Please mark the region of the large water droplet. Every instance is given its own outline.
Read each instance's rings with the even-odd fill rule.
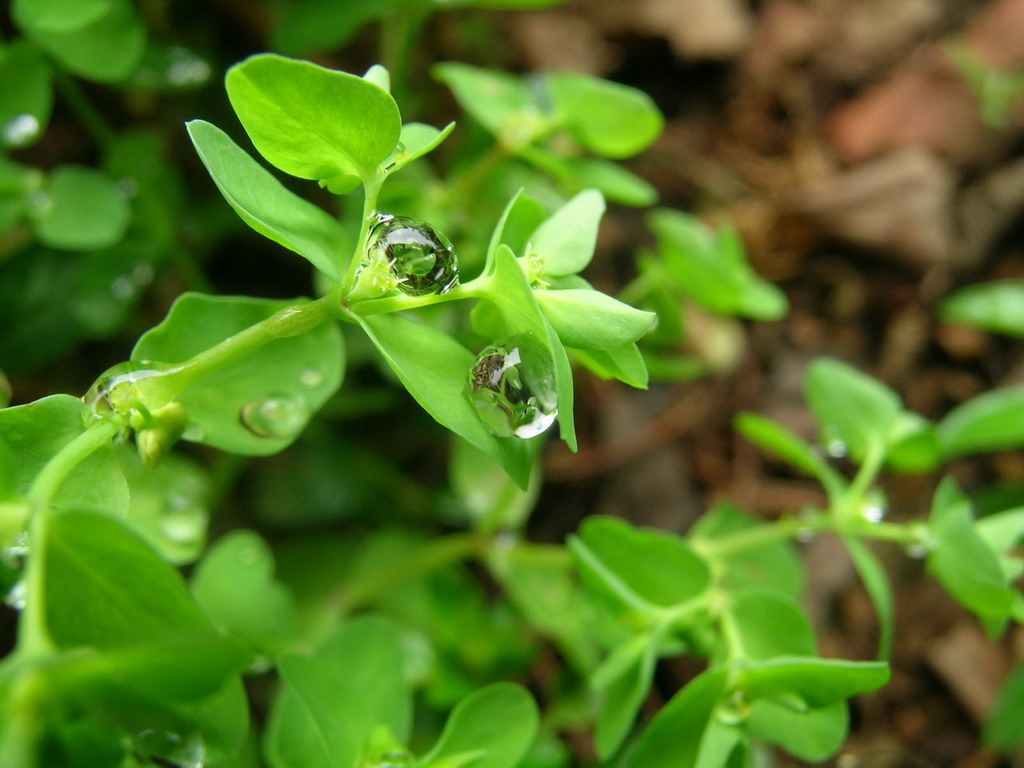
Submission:
[[[132,740],[134,751],[141,757],[159,760],[161,764],[173,765],[177,768],[203,768],[206,755],[206,746],[201,736],[197,733],[182,735],[173,732],[147,729],[136,734]]]
[[[497,436],[534,437],[549,428],[557,416],[557,396],[553,362],[547,350],[531,336],[521,334],[486,348],[480,353],[469,375],[469,391],[472,404],[487,429]]]
[[[150,377],[164,375],[173,370],[174,366],[148,361],[127,361],[114,366],[99,377],[82,399],[92,418],[101,419],[114,412],[126,412],[134,406],[134,402],[142,399],[136,387],[139,382]]]
[[[459,275],[456,254],[453,246],[443,235],[430,226],[412,218],[380,214],[369,235],[367,260],[370,265],[377,263],[377,256],[383,257],[395,277],[397,290],[409,295],[442,294],[448,292],[459,283]]]
[[[259,437],[278,438],[287,438],[293,436],[303,429],[309,417],[309,408],[304,398],[278,394],[258,398],[246,404],[241,411],[241,421],[250,432]]]

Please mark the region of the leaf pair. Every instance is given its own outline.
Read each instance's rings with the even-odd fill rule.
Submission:
[[[267,733],[266,754],[273,768],[293,768],[313,764],[343,768],[365,761],[400,760],[421,768],[463,765],[478,768],[510,768],[519,762],[532,742],[539,722],[535,703],[522,687],[506,683],[492,684],[466,697],[453,710],[439,740],[429,752],[416,760],[407,749],[412,724],[412,698],[402,665],[402,638],[392,624],[375,617],[364,617],[348,623],[311,656],[295,653],[282,656],[278,665],[287,687],[272,709]]]
[[[652,144],[662,130],[663,118],[649,97],[641,91],[616,83],[576,73],[561,72],[542,74],[531,81],[459,63],[444,63],[433,68],[435,76],[451,88],[459,105],[496,137],[501,146],[542,170],[573,180],[577,188],[594,186],[615,201],[638,206],[649,205],[656,197],[656,192],[642,180],[603,158],[622,159],[637,154]],[[544,147],[545,140],[555,131],[564,131],[580,147],[602,157],[598,158],[563,157],[555,150]]]

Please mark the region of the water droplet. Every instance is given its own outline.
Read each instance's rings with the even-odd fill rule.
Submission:
[[[122,275],[114,279],[111,285],[111,291],[114,297],[119,300],[126,300],[132,297],[135,292],[135,285],[129,277]]]
[[[729,725],[739,725],[748,719],[752,710],[752,706],[746,694],[740,690],[736,690],[729,696],[728,700],[719,705],[716,710],[717,717],[723,723]]]
[[[324,380],[324,375],[321,370],[314,368],[306,368],[301,371],[299,375],[299,383],[303,386],[310,388],[314,388],[320,386]]]
[[[839,459],[847,456],[848,452],[848,446],[841,440],[835,439],[830,441],[825,445],[825,450],[828,456]]]
[[[19,580],[13,585],[4,597],[4,603],[15,610],[22,610],[26,607],[27,587],[25,580]]]
[[[810,543],[816,538],[817,534],[816,530],[809,526],[805,526],[798,529],[795,536],[798,541],[802,543]]]
[[[196,507],[174,508],[174,504],[168,504],[171,508],[160,517],[159,527],[162,535],[175,544],[183,546],[191,546],[200,542],[205,537],[205,530],[206,516],[204,510]]]
[[[200,58],[187,48],[179,46],[171,46],[167,52],[169,63],[166,72],[167,81],[173,86],[179,88],[190,87],[197,87],[208,81],[212,74],[212,70],[210,66],[205,60]]]
[[[115,412],[127,413],[137,401],[143,399],[136,386],[139,382],[151,377],[164,375],[176,369],[172,366],[148,361],[127,361],[114,366],[99,377],[82,399],[92,418],[101,419]]]
[[[914,542],[906,545],[904,549],[905,553],[910,557],[916,559],[924,559],[929,553],[929,548],[921,543]]]
[[[873,523],[878,523],[883,521],[886,513],[884,508],[878,505],[872,504],[867,504],[862,509],[862,513],[866,520]]]
[[[17,560],[27,557],[29,553],[29,536],[27,531],[22,531],[17,536],[13,544],[8,549],[8,554],[12,559]]]
[[[443,235],[428,225],[412,218],[380,214],[377,223],[371,228],[367,248],[367,263],[370,269],[382,258],[389,267],[399,291],[409,295],[442,294],[448,292],[459,283],[459,275],[456,254],[453,246]]]
[[[173,765],[177,768],[203,768],[206,754],[206,746],[201,736],[197,732],[183,736],[175,732],[146,729],[136,734],[132,740],[132,745],[138,756],[148,759],[157,759],[163,764]]]
[[[500,343],[489,346],[480,353],[469,374],[469,392],[472,404],[487,429],[497,436],[529,438],[538,435],[551,426],[557,414],[557,397],[553,363],[547,350],[531,336],[520,334]]]
[[[41,128],[39,121],[33,114],[19,114],[5,124],[2,130],[4,143],[9,147],[16,148],[22,147],[30,143],[39,135]]]
[[[309,408],[304,398],[285,395],[269,395],[249,402],[242,408],[241,419],[244,426],[255,436],[273,438],[287,438],[293,436],[303,429],[309,417]]]

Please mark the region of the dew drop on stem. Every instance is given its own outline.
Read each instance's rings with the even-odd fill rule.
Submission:
[[[157,761],[163,765],[175,766],[175,768],[203,768],[206,757],[206,744],[198,733],[187,734],[183,735],[169,731],[146,729],[136,734],[132,740],[132,747],[138,756]]]
[[[540,434],[550,427],[557,415],[557,396],[553,362],[550,354],[537,340],[527,334],[521,334],[485,348],[477,358],[469,376],[469,395],[475,410],[486,428],[496,436],[530,438]]]
[[[291,438],[304,428],[310,415],[309,407],[304,398],[282,394],[276,394],[257,398],[243,406],[240,416],[241,422],[254,436],[270,438]]]
[[[411,218],[378,213],[377,221],[370,230],[365,261],[371,268],[378,263],[386,263],[392,274],[397,290],[408,295],[444,294],[456,286],[460,280],[455,249],[445,236],[429,225]]]
[[[128,361],[117,364],[102,374],[83,397],[83,401],[87,409],[87,417],[94,419],[103,419],[116,412],[126,412],[134,406],[136,401],[143,400],[138,391],[138,383],[145,379],[166,374],[175,367],[151,361]]]

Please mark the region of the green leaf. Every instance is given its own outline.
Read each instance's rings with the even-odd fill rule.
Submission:
[[[1003,280],[970,286],[953,293],[942,301],[939,307],[939,315],[946,322],[980,328],[990,331],[1018,337],[1024,336],[1024,280]]]
[[[467,393],[470,372],[475,362],[474,355],[441,330],[415,322],[399,315],[373,315],[357,320],[405,387],[423,408],[441,424],[462,437],[499,462],[521,488],[527,488],[532,464],[532,453],[529,442],[516,438],[499,438],[491,434],[484,426],[473,407]]]
[[[605,350],[593,349],[570,349],[573,356],[590,371],[605,379],[616,379],[636,388],[647,389],[649,378],[647,367],[643,357],[635,343],[631,343],[620,347]]]
[[[839,750],[847,736],[849,722],[848,707],[843,701],[822,708],[799,712],[771,700],[757,700],[754,704],[750,715],[746,722],[746,728],[753,738],[778,745],[801,760],[817,763],[827,760]]]
[[[465,440],[456,440],[453,445],[450,466],[451,487],[457,498],[466,511],[473,529],[494,533],[499,531],[522,529],[535,505],[540,488],[539,478],[535,473],[525,490],[515,484],[501,466],[480,449]]]
[[[793,598],[799,598],[803,592],[805,580],[803,561],[789,541],[773,541],[758,547],[724,553],[720,558],[722,565],[721,585],[733,589],[749,585],[756,585],[773,588]],[[713,545],[716,539],[762,527],[766,524],[760,519],[746,513],[731,504],[717,504],[701,516],[687,534],[692,541],[707,541]]]
[[[17,40],[8,46],[0,48],[0,92],[3,96],[0,106],[0,141],[5,148],[18,149],[34,144],[45,132],[53,106],[53,95],[50,68],[45,58],[37,48],[26,40]]]
[[[39,471],[63,448],[85,432],[81,399],[68,395],[52,395],[32,403],[0,410],[0,433],[15,460],[13,483],[16,494],[25,495]],[[115,514],[124,514],[129,507],[128,488],[112,448],[107,446],[93,453],[72,469],[58,490],[52,502],[57,507],[75,506],[100,509]]]
[[[397,151],[386,165],[387,173],[392,174],[437,148],[451,133],[455,127],[455,123],[451,122],[445,128],[440,130],[432,126],[420,123],[406,123],[402,128]]]
[[[679,537],[659,531],[635,528],[623,520],[611,517],[593,516],[585,520],[577,536],[570,539],[570,546],[586,583],[617,599],[625,597],[638,607],[646,603],[661,606],[673,606],[698,596],[710,586],[709,566]]]
[[[361,77],[270,54],[260,54],[232,67],[225,78],[228,95],[234,109],[257,149],[271,164],[285,172],[301,178],[338,183],[347,178],[355,178],[365,182],[374,179],[379,165],[391,155],[400,138],[401,120],[398,108],[390,94]]]
[[[1016,448],[1024,444],[1024,387],[1007,387],[986,392],[974,397],[949,411],[939,423],[938,434],[944,455],[948,458],[978,453]]]
[[[910,412],[903,412],[898,419],[896,430],[898,434],[888,452],[886,458],[886,466],[896,471],[904,473],[925,473],[935,471],[943,463],[943,454],[938,432],[935,426],[918,414]]]
[[[430,752],[419,761],[418,768],[443,768],[454,764],[465,768],[511,768],[519,763],[533,742],[539,722],[539,715],[533,699],[525,689],[515,684],[499,682],[487,686],[471,694],[459,702],[448,718],[440,739]]]
[[[30,199],[29,216],[36,234],[42,243],[53,248],[77,251],[97,250],[114,245],[124,236],[130,220],[130,207],[114,181],[101,172],[84,166],[67,165],[60,167],[50,175],[39,197]]]
[[[1008,751],[1018,748],[1024,741],[1024,730],[1020,729],[1021,712],[1024,712],[1024,665],[1018,665],[1003,684],[993,707],[985,721],[982,736],[983,743],[992,748]]]
[[[600,691],[601,710],[595,727],[595,745],[599,756],[604,760],[614,755],[629,734],[639,711],[651,688],[657,656],[654,639],[646,635],[638,635],[616,648],[595,672],[592,678],[592,685]]]
[[[301,432],[310,417],[338,390],[343,376],[344,352],[338,327],[327,322],[305,333],[273,340],[239,360],[211,373],[184,391],[178,399],[187,412],[190,424],[183,438],[245,455],[270,455],[286,448]],[[191,293],[178,297],[164,321],[141,337],[132,353],[132,359],[181,363],[295,303],[238,297],[214,297]]]
[[[810,709],[824,707],[862,693],[878,689],[888,682],[890,675],[888,664],[884,662],[863,662],[810,657],[780,656],[765,660],[743,662],[737,667],[742,670],[742,689],[755,698],[787,698],[794,695],[800,698]]]
[[[535,297],[550,324],[565,345],[578,348],[614,349],[635,342],[648,331],[656,317],[653,313],[635,309],[596,290],[572,290],[542,291],[535,292]]]
[[[735,425],[738,431],[751,442],[763,449],[779,457],[798,470],[817,479],[832,494],[838,494],[846,484],[840,474],[826,463],[819,453],[799,437],[771,419],[752,413],[740,413],[735,420]]]
[[[267,544],[254,531],[234,530],[215,544],[199,564],[192,578],[192,593],[198,603],[222,631],[246,644],[254,655],[273,654],[280,650],[295,632],[296,624],[295,609],[291,595],[285,586],[273,578],[274,558]]]
[[[134,3],[114,0],[17,0],[11,9],[14,21],[24,34],[43,49],[70,73],[103,83],[117,82],[129,77],[141,60],[146,46],[146,29]]]
[[[780,656],[814,656],[816,651],[813,630],[808,617],[794,599],[776,590],[759,586],[747,586],[735,591],[728,610],[740,636],[740,642],[748,658],[756,660],[771,659]]]
[[[400,744],[408,738],[412,712],[411,695],[403,676],[404,655],[401,636],[393,625],[381,618],[370,616],[356,619],[346,624],[311,656],[291,652],[279,658],[278,667],[288,687],[274,705],[267,728],[266,750],[269,761],[276,768],[297,768],[301,766],[327,766],[349,768],[363,756],[373,733],[384,726]]]
[[[492,233],[487,253],[483,274],[492,274],[494,270],[494,261],[498,247],[505,244],[514,253],[525,253],[530,237],[547,217],[547,212],[543,205],[520,189],[508,202]]]
[[[645,180],[619,165],[600,158],[591,158],[572,158],[566,161],[569,171],[581,186],[594,188],[600,191],[608,200],[624,205],[643,208],[654,205],[658,199],[658,190]]]
[[[542,113],[534,95],[523,81],[513,76],[460,63],[441,63],[432,68],[432,75],[451,89],[459,105],[490,132],[505,146],[512,149],[529,144],[548,130],[548,120]]]
[[[556,107],[569,130],[581,145],[597,154],[616,159],[632,156],[644,150],[654,142],[663,130],[664,118],[646,93],[624,85],[577,73],[562,72],[547,75],[545,79]]]
[[[895,624],[895,612],[894,599],[889,580],[878,560],[865,544],[858,539],[844,536],[844,541],[853,562],[874,606],[879,621],[879,659],[888,660],[891,654]]]
[[[205,545],[208,513],[207,504],[209,477],[204,467],[181,455],[172,453],[162,459],[159,473],[142,464],[137,451],[125,444],[114,446],[118,461],[128,485],[129,501],[127,521],[165,560],[178,565],[192,562],[199,557]]]
[[[558,402],[558,419],[561,437],[572,451],[577,450],[573,406],[574,394],[571,367],[563,345],[541,310],[524,273],[512,252],[506,245],[497,247],[494,260],[494,272],[487,296],[501,311],[507,336],[525,332],[545,346],[551,355],[555,370],[555,378]]]
[[[627,768],[678,768],[682,766],[697,766],[703,743],[715,726],[714,713],[720,699],[725,690],[727,671],[723,666],[706,671],[695,678],[680,691],[660,710],[637,740],[625,763]],[[722,762],[709,761],[702,768],[721,768]]]
[[[763,320],[777,320],[784,316],[788,306],[784,295],[774,286],[758,277],[748,265],[742,241],[727,227],[717,235],[694,217],[675,210],[659,209],[648,215],[648,224],[658,241],[658,252],[665,264],[656,270],[664,275],[659,281],[667,281],[675,290],[714,312]]]
[[[969,501],[956,493],[955,483],[948,477],[937,490],[929,522],[933,545],[927,560],[928,571],[940,581],[948,592],[959,602],[982,618],[999,619],[1008,615],[1013,599],[1013,594],[1007,585],[998,559],[993,551],[975,531],[973,515]]]
[[[604,198],[598,190],[588,189],[577,194],[536,229],[529,240],[528,256],[537,255],[542,261],[542,270],[545,275],[560,276],[576,274],[588,265],[594,253],[600,222],[606,209]]]
[[[818,358],[808,367],[805,378],[805,397],[819,424],[822,442],[828,446],[843,445],[856,460],[863,460],[871,448],[884,450],[888,448],[893,438],[899,436],[893,427],[902,409],[902,405],[897,395],[885,385],[842,362],[831,358]]]
[[[290,192],[215,125],[199,120],[186,123],[189,134],[201,159],[226,200],[245,222],[257,232],[306,258],[317,268],[333,279],[339,279],[339,266],[351,256],[352,247],[347,234],[338,221],[318,207]]]

